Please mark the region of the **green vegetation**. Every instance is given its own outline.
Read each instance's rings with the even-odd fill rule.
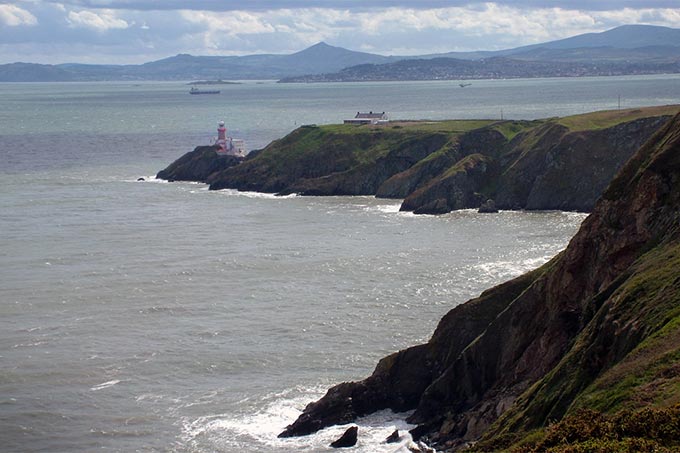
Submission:
[[[680,292],[680,278],[677,273],[680,268],[680,244],[660,250],[652,250],[640,260],[640,269],[617,293],[617,303],[612,309],[621,314],[622,322],[635,323],[636,331],[653,333],[640,342],[623,360],[606,372],[584,391],[574,403],[575,408],[587,407],[608,412],[631,407],[644,407],[650,405],[664,405],[680,403],[680,308],[677,297]]]
[[[674,115],[680,111],[679,105],[669,105],[667,106],[661,106],[647,107],[632,109],[601,111],[565,117],[557,120],[557,123],[561,124],[567,127],[572,131],[597,130],[612,127],[625,122],[645,117],[651,117],[669,115]]]
[[[647,408],[635,411],[627,410],[620,411],[613,415],[607,415],[594,410],[584,409],[542,430],[535,432],[529,437],[504,450],[511,453],[615,453],[619,452],[636,453],[650,452],[661,453],[677,451],[680,446],[680,404],[665,408]],[[479,449],[483,445],[478,445],[469,451],[488,451]]]
[[[512,140],[516,135],[528,129],[533,128],[542,124],[546,121],[544,120],[538,120],[534,121],[506,121],[498,122],[492,126],[492,128],[502,133],[508,141]]]

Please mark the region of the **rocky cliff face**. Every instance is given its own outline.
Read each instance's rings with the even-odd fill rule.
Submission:
[[[416,409],[409,421],[420,424],[416,432],[441,449],[454,450],[473,440],[483,439],[477,446],[478,451],[493,451],[521,440],[525,433],[587,406],[608,412],[631,406],[661,406],[680,400],[680,371],[676,365],[680,355],[680,137],[680,118],[678,114],[640,148],[612,182],[565,251],[539,269],[493,289],[449,312],[441,321],[429,343],[396,353],[380,361],[372,376],[362,382],[342,384],[330,390],[319,402],[311,403],[297,421],[285,429],[281,436],[300,435],[386,407],[396,410]]]
[[[207,182],[210,176],[221,171],[239,164],[244,159],[236,156],[220,156],[216,154],[217,147],[211,146],[199,146],[192,151],[184,155],[164,169],[159,172],[156,177],[160,179],[182,181]]]
[[[498,180],[494,198],[501,209],[520,207],[527,209],[548,209],[590,211],[601,194],[616,173],[632,155],[668,118],[664,117],[649,117],[626,122],[604,129],[581,131],[571,131],[566,127],[559,124],[549,124],[532,133],[521,134],[501,163],[504,170]],[[520,155],[513,160],[515,153]]]

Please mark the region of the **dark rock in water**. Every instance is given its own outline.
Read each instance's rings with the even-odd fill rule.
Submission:
[[[499,212],[498,208],[497,208],[494,200],[493,199],[489,199],[481,205],[478,210],[479,213],[495,213]]]
[[[141,177],[140,177],[136,180],[139,181],[145,181],[145,178]]]
[[[429,364],[430,358],[426,355],[427,348],[424,344],[387,356],[379,362],[372,376],[363,381],[355,383],[342,383],[330,389],[321,400],[308,404],[301,416],[281,433],[278,437],[290,437],[311,434],[325,427],[350,423],[358,417],[389,408],[398,413],[415,408],[419,397],[432,380]],[[481,332],[474,329],[470,332],[462,323],[456,337],[463,342],[470,341]],[[475,323],[472,318],[466,322]]]
[[[426,435],[435,430],[441,425],[442,421],[441,417],[436,417],[432,420],[430,420],[426,423],[421,424],[410,430],[409,432],[414,442],[418,441]]]
[[[400,435],[399,434],[399,430],[396,430],[386,438],[385,442],[388,443],[398,443],[401,439]]]
[[[445,214],[451,212],[451,208],[450,208],[446,199],[442,198],[439,198],[418,208],[413,212],[416,214]]]
[[[358,432],[358,426],[354,426],[347,429],[343,435],[335,441],[330,444],[331,447],[336,448],[343,448],[350,447],[354,446],[357,442]]]
[[[432,448],[421,442],[416,442],[418,443],[412,443],[407,446],[408,450],[413,453],[437,453],[435,452],[437,451]]]

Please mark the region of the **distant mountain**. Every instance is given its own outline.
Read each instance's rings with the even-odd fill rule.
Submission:
[[[362,71],[372,66],[389,65],[385,68],[370,70],[384,74],[391,68],[402,72],[393,76],[384,75],[374,80],[404,80],[405,75],[421,80],[457,77],[451,66],[465,67],[462,63],[448,62],[444,64],[441,60],[450,59],[498,63],[497,57],[510,58],[513,62],[506,61],[512,68],[511,73],[525,72],[525,76],[544,76],[563,73],[588,75],[649,73],[666,72],[680,60],[680,29],[643,25],[626,25],[601,33],[591,33],[551,42],[499,51],[457,52],[412,57],[386,56],[348,50],[321,42],[300,52],[287,55],[266,54],[243,56],[195,56],[183,54],[139,65],[99,65],[71,64],[49,65],[18,63],[0,65],[0,81],[84,81],[107,80],[175,80],[220,79],[224,80],[247,79],[325,80],[333,77],[317,77],[341,72],[358,74],[357,66],[363,66]],[[582,68],[595,64],[600,66],[604,61],[608,66],[594,72]],[[404,64],[410,68],[407,72],[402,71],[404,66],[394,64],[405,60],[422,62]],[[551,69],[541,72],[531,72],[536,67],[543,68],[547,66],[539,63],[550,63]],[[517,61],[532,62],[537,64],[525,64],[520,71]],[[436,73],[443,66],[448,66],[443,75]],[[358,80],[370,80],[365,72]],[[423,68],[420,74],[415,66],[419,65]],[[439,60],[435,63],[426,63],[427,60]],[[472,75],[480,70],[470,69]],[[562,63],[571,63],[569,68]]]
[[[624,49],[630,49],[653,46],[680,46],[680,29],[648,25],[623,25],[607,31],[598,33],[589,33],[555,41],[512,49],[509,54],[519,53],[536,48],[563,49],[569,49],[591,47],[608,47]]]
[[[371,63],[376,64],[396,61],[398,58],[353,51],[329,45],[322,42],[302,51],[288,55],[267,54],[243,56],[195,56],[183,54],[139,65],[93,65],[77,64],[41,65],[18,63],[0,66],[0,81],[83,81],[106,80],[180,80],[213,79],[233,80],[238,79],[277,79],[293,75],[335,72],[349,66]]]
[[[608,58],[607,51],[619,56],[626,55],[637,56],[639,49],[651,50],[653,56],[672,54],[676,56],[680,55],[680,29],[659,26],[645,25],[624,25],[599,33],[589,33],[549,42],[496,51],[454,52],[426,55],[419,58],[452,58],[474,60],[502,56],[522,57],[527,59],[531,56],[549,61],[556,56],[564,56],[566,51],[572,51],[574,55],[580,54],[582,59],[601,58]]]

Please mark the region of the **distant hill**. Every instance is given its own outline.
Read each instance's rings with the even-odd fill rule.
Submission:
[[[287,55],[266,54],[243,56],[195,56],[183,54],[139,65],[93,65],[77,64],[43,65],[19,63],[0,65],[0,81],[85,81],[108,80],[180,80],[213,79],[231,80],[244,79],[277,79],[293,75],[322,73],[339,71],[345,67],[368,63],[379,64],[398,60],[398,58],[353,51],[321,42],[300,52]]]
[[[496,51],[454,52],[426,55],[419,58],[451,58],[473,60],[502,56],[511,56],[526,59],[532,55],[545,60],[549,60],[567,53],[580,54],[582,59],[601,58],[607,59],[607,52],[620,56],[625,54],[636,56],[639,50],[645,48],[652,52],[652,56],[656,56],[658,51],[664,54],[671,53],[677,57],[680,51],[680,29],[659,26],[645,25],[624,25],[599,33],[589,33],[549,42]]]
[[[509,77],[528,77],[574,75],[596,75],[676,72],[675,68],[680,60],[680,29],[643,25],[626,25],[605,32],[584,34],[561,40],[499,51],[459,52],[427,55],[418,57],[386,56],[354,51],[329,45],[322,42],[296,53],[285,55],[266,54],[242,56],[195,56],[183,54],[139,65],[88,65],[75,63],[55,65],[20,63],[0,65],[0,82],[23,81],[87,81],[110,80],[185,80],[287,79],[291,81],[332,80],[352,80],[345,75],[370,69],[371,74],[377,72],[384,75],[372,79],[369,73],[363,73],[354,80],[422,80],[463,77],[450,69],[451,66],[468,67],[464,64],[450,59],[498,64],[504,60],[508,66],[500,72],[510,72]],[[407,60],[421,62],[404,64],[411,69],[405,72],[399,63]],[[346,68],[352,68],[341,77],[328,77],[339,72]],[[469,69],[469,78],[477,77],[481,70]],[[401,71],[390,76],[385,75],[390,68]],[[584,70],[590,66],[598,65],[597,71]],[[439,74],[443,65],[450,67]],[[517,62],[536,62],[523,65]],[[383,65],[394,65],[383,68],[376,69]],[[602,67],[603,62],[609,65]]]

